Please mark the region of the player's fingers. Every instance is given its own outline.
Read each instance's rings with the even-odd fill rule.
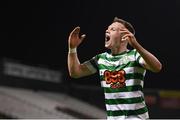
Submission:
[[[125,34],[122,38],[122,41],[128,40],[129,38],[129,34]]]
[[[78,26],[76,27],[75,27],[71,33],[71,35],[79,35],[80,29],[80,27]]]
[[[83,41],[86,36],[84,33],[82,36],[81,34],[80,41]]]

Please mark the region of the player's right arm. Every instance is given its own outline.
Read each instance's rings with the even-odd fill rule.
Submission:
[[[69,75],[73,78],[78,78],[86,76],[93,74],[93,72],[91,72],[85,64],[81,64],[79,61],[78,56],[76,51],[77,47],[78,47],[85,37],[85,34],[84,34],[79,37],[80,29],[80,27],[76,27],[70,34],[69,36],[68,43],[69,50],[68,55],[68,65]]]

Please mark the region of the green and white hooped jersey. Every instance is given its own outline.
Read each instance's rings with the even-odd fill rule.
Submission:
[[[134,49],[114,56],[106,52],[101,54],[99,54],[94,57],[89,61],[85,62],[85,63],[90,70],[95,73],[95,72],[99,71],[101,82],[101,86],[103,87],[105,96],[105,100],[107,115],[107,119],[128,119],[133,118],[145,119],[149,118],[148,111],[147,107],[145,103],[143,91],[144,79],[146,71],[142,66],[144,60],[143,59],[138,52]]]

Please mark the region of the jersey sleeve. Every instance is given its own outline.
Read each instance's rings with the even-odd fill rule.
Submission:
[[[84,63],[87,67],[92,73],[96,73],[98,71],[98,67],[97,63],[98,59],[98,55],[95,56],[89,60],[84,62]]]
[[[135,58],[137,63],[140,64],[143,68],[145,61],[144,60],[137,50],[135,50]]]

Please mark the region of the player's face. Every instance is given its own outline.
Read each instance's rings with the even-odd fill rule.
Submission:
[[[121,39],[123,35],[121,34],[121,30],[125,28],[123,24],[116,22],[115,22],[111,24],[106,31],[105,36],[105,47],[109,49],[111,49],[115,47],[120,47],[121,41]]]

